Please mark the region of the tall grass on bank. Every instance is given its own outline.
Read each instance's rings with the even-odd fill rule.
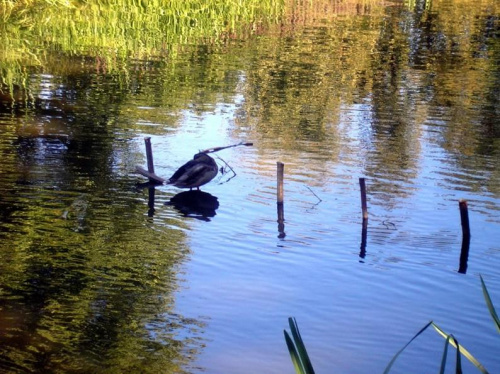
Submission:
[[[223,34],[236,32],[249,25],[254,26],[259,23],[276,21],[282,14],[284,6],[284,0],[277,1],[243,0],[237,2],[228,0],[221,1],[213,0],[144,0],[140,1],[130,0],[66,1],[60,0],[32,0],[16,1],[0,0],[0,13],[1,31],[13,39],[17,36],[37,36],[43,43],[53,43],[63,50],[76,52],[80,51],[99,50],[103,52],[107,49],[125,54],[130,52],[160,54],[171,45],[177,43],[196,42],[202,39],[215,41]]]
[[[122,70],[130,59],[141,60],[156,58],[164,59],[176,53],[181,44],[218,43],[241,34],[254,32],[264,25],[277,22],[283,14],[285,0],[242,0],[238,1],[224,0],[100,0],[93,1],[55,0],[0,0],[0,76],[4,85],[22,84],[23,71],[28,67],[44,66],[49,55],[79,56],[98,59],[101,66],[105,66],[108,72]]]
[[[398,358],[412,342],[431,326],[439,334],[445,339],[445,343],[442,356],[439,373],[444,373],[446,366],[449,345],[456,349],[455,373],[462,373],[461,357],[464,356],[483,374],[489,374],[485,367],[463,346],[457,340],[452,334],[448,334],[432,321],[430,321],[407,342],[393,357],[383,372],[385,374],[389,374],[393,365]],[[295,319],[290,316],[289,321],[292,337],[292,339],[286,330],[284,331],[286,343],[290,354],[293,365],[297,374],[315,374],[303,341],[298,329],[298,326]],[[486,304],[489,312],[499,333],[500,333],[500,320],[494,306],[482,276],[480,276],[481,285]]]

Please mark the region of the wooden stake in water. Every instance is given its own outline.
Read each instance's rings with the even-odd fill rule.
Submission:
[[[152,152],[151,139],[150,137],[146,137],[144,140],[145,142],[146,154],[147,158],[147,162],[148,172],[152,174],[154,174],[154,169],[153,156]]]
[[[277,204],[283,204],[284,200],[284,191],[283,187],[284,175],[284,164],[281,162],[277,162]]]
[[[147,165],[148,169],[147,171],[140,166],[136,166],[136,172],[149,178],[149,182],[155,184],[163,184],[166,180],[154,174],[154,167],[152,150],[151,141],[151,137],[145,137],[145,142],[147,161]]]
[[[367,202],[366,197],[366,193],[365,178],[359,178],[360,189],[361,195],[362,215],[363,219],[364,220],[368,219]]]
[[[277,162],[277,199],[278,231],[279,233],[278,238],[283,239],[286,235],[284,229],[284,190],[283,186],[284,180],[284,164],[281,162]]]
[[[464,274],[466,273],[469,253],[471,235],[470,233],[470,229],[468,211],[467,201],[463,200],[459,200],[459,205],[461,220],[462,232],[463,236],[461,249],[459,269],[458,272]]]

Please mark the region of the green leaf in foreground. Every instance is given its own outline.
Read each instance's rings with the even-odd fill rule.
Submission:
[[[489,374],[487,370],[479,363],[475,357],[471,354],[461,345],[458,342],[452,335],[446,333],[438,326],[432,321],[430,321],[418,332],[411,338],[409,342],[404,345],[394,356],[384,371],[384,374],[388,374],[391,368],[396,360],[399,356],[412,342],[430,326],[431,326],[440,334],[446,339],[445,346],[441,363],[440,373],[444,373],[445,365],[447,354],[447,349],[448,343],[457,349],[456,368],[456,373],[462,373],[461,364],[461,355],[465,356],[469,361],[473,364],[484,374]]]
[[[483,293],[489,312],[493,319],[498,332],[500,332],[500,320],[493,305],[492,301],[483,279],[481,275],[480,276],[481,284]]]
[[[455,344],[457,348],[456,351],[456,368],[455,372],[458,374],[462,374],[461,361],[460,347],[461,347],[458,342],[452,334],[449,335],[451,339],[447,339],[449,343],[450,342],[453,341]]]
[[[314,370],[303,341],[300,334],[295,318],[289,317],[289,323],[293,339],[289,335],[286,330],[284,332],[285,338],[289,352],[297,374],[314,374]]]
[[[479,363],[475,357],[466,350],[463,346],[459,344],[453,336],[450,337],[452,337],[449,341],[450,344],[454,347],[473,364],[484,374],[488,374],[488,372],[484,367],[483,365]],[[450,335],[445,332],[438,326],[433,322],[431,322],[432,325],[437,332],[445,338],[447,339]],[[459,361],[457,358],[457,362]]]
[[[446,365],[447,358],[448,346],[451,345],[460,347],[457,340],[455,338],[452,334],[448,334],[446,338],[445,343],[445,347],[444,347],[440,370],[440,374],[444,374]],[[455,373],[458,374],[462,374],[461,359],[460,352],[460,348],[457,348],[456,353],[456,364]],[[453,340],[454,344],[451,343]]]
[[[390,373],[389,372],[392,366],[400,354],[408,347],[410,343],[414,340],[430,326],[433,322],[431,321],[425,325],[420,331],[415,334],[405,346],[396,353],[384,371],[384,374]]]
[[[298,374],[306,374],[305,370],[302,365],[299,358],[297,351],[293,342],[286,330],[284,332],[286,342],[291,358],[293,364],[296,372]]]
[[[440,374],[444,374],[446,365],[448,348],[449,342],[451,338],[450,334],[446,339],[442,357],[441,365],[440,370]]]
[[[420,335],[430,326],[431,326],[441,335],[445,338],[445,346],[443,352],[440,369],[440,374],[444,374],[445,372],[448,349],[449,344],[456,348],[456,361],[455,374],[462,374],[461,359],[462,355],[468,359],[482,374],[490,374],[481,363],[460,344],[452,334],[448,334],[432,321],[430,321],[407,342],[394,356],[389,363],[383,373],[388,374],[399,355]],[[294,318],[290,317],[289,322],[293,339],[289,335],[286,330],[284,332],[287,345],[297,374],[314,374],[314,371],[299,331],[298,326]],[[494,307],[488,291],[482,277],[480,277],[483,293],[489,311],[495,323],[497,329],[500,333],[500,320]]]

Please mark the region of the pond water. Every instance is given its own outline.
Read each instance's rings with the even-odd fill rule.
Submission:
[[[123,71],[109,73],[84,59],[61,56],[62,63],[28,68],[31,105],[3,103],[0,118],[0,240],[0,371],[8,373],[40,372],[235,373],[263,372],[272,373],[294,372],[283,335],[291,315],[296,318],[317,373],[381,373],[394,355],[430,319],[457,338],[491,373],[500,372],[499,337],[484,302],[479,279],[482,274],[495,304],[500,308],[500,57],[498,4],[493,1],[474,8],[444,2],[434,10],[392,6],[337,8],[330,14],[267,29],[243,39],[234,38],[220,44],[187,45],[167,58],[129,59]],[[137,187],[147,179],[135,172],[135,167],[146,165],[144,138],[151,137],[156,174],[166,178],[200,150],[251,141],[254,145],[228,148],[213,154],[222,172],[201,190],[217,198],[218,206],[196,213],[167,203],[182,190],[168,185],[155,187],[153,204],[150,189]],[[424,373],[438,370],[444,341],[439,335],[429,329],[402,354],[391,373]],[[472,234],[468,259],[460,264],[462,237],[458,200],[467,200]],[[276,162],[285,164],[284,222],[278,222],[276,199]],[[363,237],[359,182],[360,177],[366,178],[369,219],[365,241]],[[463,362],[467,373],[475,370],[469,362]]]

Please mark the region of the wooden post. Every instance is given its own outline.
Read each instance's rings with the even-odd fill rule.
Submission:
[[[144,138],[145,143],[147,160],[147,164],[148,170],[144,170],[141,166],[136,166],[136,172],[147,177],[148,177],[150,183],[159,184],[163,184],[166,180],[154,174],[154,167],[152,150],[151,141],[151,137]]]
[[[283,187],[284,175],[284,164],[281,162],[277,162],[277,204],[283,204],[284,202],[284,191]]]
[[[363,219],[364,220],[368,219],[367,203],[366,198],[366,193],[365,178],[359,178],[360,189],[361,195],[362,215]]]
[[[283,186],[284,178],[284,164],[281,162],[277,162],[277,201],[278,231],[279,233],[278,238],[283,239],[286,235],[284,229],[285,225],[284,224],[284,190]]]
[[[467,201],[462,199],[459,202],[459,206],[461,219],[462,233],[463,234],[461,250],[459,268],[458,272],[464,274],[466,273],[469,253],[471,235],[470,233],[470,229],[468,211]]]
[[[151,138],[149,137],[144,138],[146,150],[147,162],[148,172],[152,174],[154,174],[154,170],[153,155],[152,153]]]
[[[367,208],[366,191],[365,178],[359,178],[360,192],[361,196],[362,218],[362,231],[361,240],[360,251],[359,258],[364,259],[366,255],[367,234],[368,220],[368,213]]]

